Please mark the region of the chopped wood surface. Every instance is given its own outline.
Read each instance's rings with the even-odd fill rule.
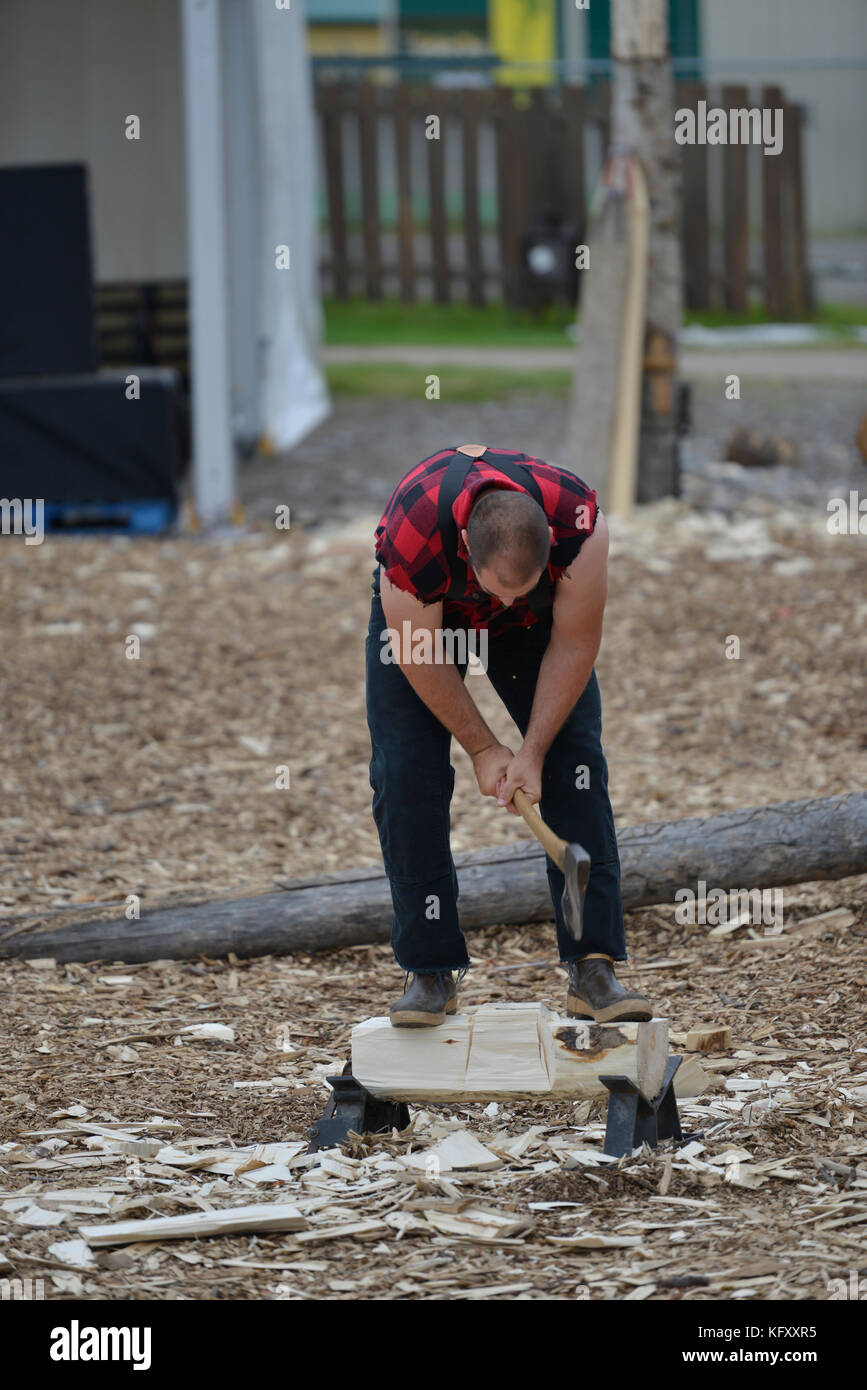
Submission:
[[[489,1003],[460,1009],[435,1028],[395,1027],[387,1015],[364,1020],[353,1028],[350,1041],[352,1074],[373,1096],[412,1102],[503,1101],[541,1098],[542,1094],[578,1097],[606,1096],[602,1075],[628,1075],[649,1100],[659,1095],[669,1056],[667,1020],[598,1024],[558,1015],[536,1001],[522,1003]],[[675,1079],[677,1096],[701,1093],[679,1087]]]
[[[609,1162],[602,1154],[604,1104],[591,1100],[413,1107],[410,1131],[307,1156],[305,1131],[327,1102],[326,1077],[343,1069],[354,1023],[385,1011],[404,983],[387,944],[322,954],[124,965],[11,961],[0,964],[0,1255],[5,1274],[44,1280],[46,1297],[198,1299],[820,1299],[862,1265],[867,1162],[867,877],[786,888],[782,927],[680,925],[671,906],[629,913],[623,983],[643,989],[674,1032],[731,1028],[730,1047],[696,1054],[713,1085],[679,1105],[685,1140]],[[68,539],[31,548],[5,537],[0,562],[7,659],[1,672],[4,726],[0,931],[117,911],[133,893],[147,906],[268,891],[287,879],[380,861],[370,814],[362,660],[370,572],[369,520],[337,533],[267,533],[159,542]],[[828,537],[821,514],[780,509],[727,520],[671,502],[615,528],[609,605],[599,669],[614,812],[622,826],[865,788],[864,655],[867,608],[862,537]],[[562,1013],[567,989],[550,924],[487,927],[469,938],[474,965],[460,989],[461,1004],[537,1000]],[[305,1224],[295,1231],[250,1231],[91,1248],[81,1228],[273,1203],[297,1209]],[[481,800],[458,749],[453,844],[460,850],[527,839],[523,823]],[[484,709],[504,736],[510,725],[480,677]],[[124,639],[139,627],[141,660],[125,660]],[[274,789],[276,765],[291,767],[291,790]],[[741,660],[724,659],[729,634],[741,637]]]

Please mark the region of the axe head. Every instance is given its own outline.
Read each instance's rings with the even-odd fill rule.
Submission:
[[[577,843],[567,843],[565,851],[563,870],[565,883],[561,900],[561,907],[566,926],[576,943],[582,939],[584,898],[588,882],[591,862],[589,854]]]

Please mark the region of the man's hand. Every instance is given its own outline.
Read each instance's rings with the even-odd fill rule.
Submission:
[[[479,788],[483,795],[490,796],[497,795],[499,785],[504,778],[508,767],[514,760],[514,755],[509,748],[498,743],[493,743],[478,751],[473,757],[472,761]]]
[[[497,787],[498,805],[503,806],[514,815],[519,814],[512,801],[515,790],[520,788],[530,803],[535,804],[541,800],[542,759],[525,745],[518,754],[510,761],[503,777]]]

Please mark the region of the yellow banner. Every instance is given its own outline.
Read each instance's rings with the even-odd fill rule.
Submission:
[[[490,46],[500,59],[540,66],[505,67],[498,70],[498,82],[510,85],[546,85],[553,79],[548,63],[556,57],[556,0],[489,0]]]

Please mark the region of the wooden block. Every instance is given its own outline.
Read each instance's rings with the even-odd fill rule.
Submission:
[[[563,1018],[540,1003],[483,1005],[454,1016],[436,1028],[394,1028],[387,1018],[368,1019],[352,1030],[352,1073],[374,1095],[399,1100],[484,1100],[555,1095],[595,1096],[606,1093],[599,1074],[628,1075],[652,1099],[661,1087],[667,1059],[668,1020],[656,1019],[643,1023],[598,1024]]]
[[[732,1038],[730,1026],[709,1024],[700,1026],[686,1031],[676,1030],[670,1033],[669,1042],[675,1046],[690,1052],[702,1051],[700,1052],[725,1051],[731,1047]]]
[[[668,1054],[668,1024],[666,1019],[653,1019],[645,1023],[632,1022],[604,1024],[569,1019],[551,1015],[551,1053],[549,1068],[552,1078],[552,1090],[566,1093],[580,1091],[595,1095],[606,1090],[597,1077],[601,1074],[629,1076],[649,1099],[655,1098],[662,1086]]]
[[[471,1017],[472,1032],[464,1083],[466,1090],[494,1090],[538,1092],[550,1092],[551,1084],[542,1035],[549,1036],[542,1005],[521,1002],[477,1006]]]
[[[701,1051],[706,1052],[724,1051],[731,1047],[731,1028],[727,1026],[708,1026],[690,1030],[686,1035],[685,1044],[686,1051],[691,1052]]]
[[[668,1040],[668,1020],[660,1018],[653,1018],[647,1022],[636,1024],[637,1034],[637,1084],[647,1098],[652,1099],[657,1096],[663,1085],[669,1055]]]
[[[406,1099],[420,1100],[433,1097],[442,1091],[448,1096],[463,1090],[470,1045],[470,1026],[468,1014],[449,1015],[442,1025],[430,1028],[393,1027],[388,1017],[377,1017],[366,1020],[353,1028],[351,1036],[352,1075],[374,1095],[390,1096],[399,1094]]]

